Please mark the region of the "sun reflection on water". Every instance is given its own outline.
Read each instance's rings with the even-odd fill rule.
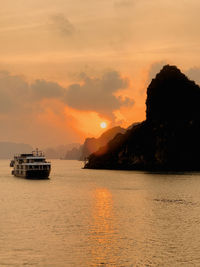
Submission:
[[[117,238],[118,234],[116,224],[116,220],[113,208],[113,200],[111,192],[106,188],[99,188],[94,191],[93,196],[92,220],[90,232],[91,244],[91,257],[92,257],[91,261],[90,266],[113,266],[118,260],[119,255],[118,242]]]

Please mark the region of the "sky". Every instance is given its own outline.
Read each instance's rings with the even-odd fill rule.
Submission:
[[[5,1],[0,0],[0,122],[1,126],[0,141],[21,142],[41,147],[54,146],[76,142],[82,143],[86,137],[99,136],[105,129],[100,128],[100,122],[106,122],[109,127],[118,125],[125,127],[145,119],[145,109],[146,89],[148,84],[158,71],[166,64],[176,65],[193,80],[200,84],[200,35],[199,31],[200,19],[199,14],[200,0],[72,0],[9,0]]]

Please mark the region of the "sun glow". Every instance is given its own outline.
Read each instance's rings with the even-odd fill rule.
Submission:
[[[101,128],[105,129],[107,127],[107,123],[105,122],[101,122],[100,125]]]

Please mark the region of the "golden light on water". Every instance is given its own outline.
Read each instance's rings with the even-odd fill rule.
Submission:
[[[115,263],[119,261],[119,257],[120,253],[119,248],[117,231],[115,214],[113,208],[113,200],[111,192],[106,188],[97,188],[93,193],[93,206],[92,213],[90,234],[91,246],[91,257],[90,262],[87,266],[98,266],[103,265],[107,266],[107,264],[111,263]]]
[[[107,123],[105,122],[101,122],[100,125],[101,128],[105,129],[107,127]]]

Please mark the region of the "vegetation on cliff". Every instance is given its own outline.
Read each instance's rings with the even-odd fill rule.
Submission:
[[[190,170],[200,170],[200,159],[199,155],[200,151],[200,87],[192,81],[189,80],[177,67],[166,65],[156,76],[151,82],[147,89],[146,112],[146,119],[143,123],[138,124],[124,134],[119,134],[107,144],[107,146],[101,148],[90,156],[84,168],[113,169],[133,169],[156,170],[179,171]]]

